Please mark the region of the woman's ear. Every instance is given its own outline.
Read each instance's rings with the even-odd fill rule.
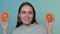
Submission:
[[[22,16],[19,14],[18,13],[19,18],[18,22],[19,20],[19,23],[21,23],[20,17]]]
[[[17,15],[20,17],[20,14]]]

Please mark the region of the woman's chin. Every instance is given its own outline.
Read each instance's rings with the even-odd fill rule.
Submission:
[[[31,23],[27,22],[24,22],[25,25],[29,25]]]

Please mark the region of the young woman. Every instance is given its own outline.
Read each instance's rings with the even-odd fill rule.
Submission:
[[[33,6],[28,2],[24,2],[24,4],[23,2],[19,8],[18,17],[17,24],[14,30],[11,31],[11,34],[52,34],[52,28],[53,22],[49,23],[48,22],[46,27],[47,28],[45,28],[37,23],[36,21],[36,17],[35,19],[36,15],[35,10]],[[3,27],[3,34],[7,34],[8,22],[8,20],[4,20],[4,21],[0,19],[2,27]]]

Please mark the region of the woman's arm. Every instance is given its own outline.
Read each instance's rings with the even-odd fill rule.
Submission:
[[[8,20],[2,20],[0,19],[3,30],[3,34],[7,34],[8,28]]]
[[[49,22],[48,24],[47,22],[47,28],[46,26],[47,32],[48,34],[52,34],[52,32],[53,22]]]
[[[8,32],[7,28],[6,30],[3,30],[3,34],[7,34],[7,30]]]

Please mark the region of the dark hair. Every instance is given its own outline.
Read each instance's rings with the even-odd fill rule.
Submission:
[[[37,24],[35,17],[35,10],[32,5],[28,2],[25,2],[21,4],[21,6],[20,6],[18,11],[20,11],[17,13],[19,14],[21,10],[22,6],[23,6],[27,5],[31,6],[33,10],[33,14],[34,16],[31,23],[33,24],[36,23]],[[23,24],[20,19],[19,16],[20,15],[18,15],[18,19],[17,23],[16,28],[22,25],[23,25]]]

